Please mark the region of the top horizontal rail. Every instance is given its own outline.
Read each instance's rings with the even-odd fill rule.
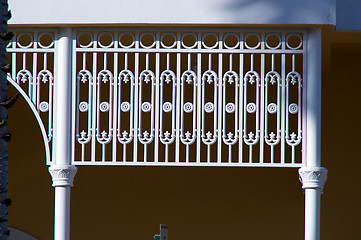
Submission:
[[[75,50],[78,52],[96,52],[101,53],[108,52],[139,53],[143,52],[152,53],[222,53],[229,54],[233,53],[248,54],[252,53],[259,54],[279,54],[283,53],[288,54],[302,54],[305,52],[302,50],[265,50],[257,49],[253,50],[243,49],[236,49],[232,50],[226,49],[171,49],[172,51],[169,49],[133,49],[111,48],[105,49],[100,48],[92,49],[76,48]],[[17,53],[17,50],[13,51]],[[22,52],[24,51],[20,51],[18,52]]]

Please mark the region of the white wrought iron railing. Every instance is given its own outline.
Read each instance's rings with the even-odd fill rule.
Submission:
[[[179,166],[259,166],[298,167],[302,166],[304,99],[302,87],[306,74],[306,31],[301,30],[219,29],[160,28],[156,29],[124,28],[101,29],[89,28],[74,28],[72,53],[73,113],[72,131],[73,137],[73,149],[72,164],[77,165],[156,165]],[[15,38],[8,46],[9,58],[13,67],[11,77],[26,93],[41,118],[47,141],[51,143],[52,134],[53,104],[52,98],[54,77],[57,70],[55,58],[57,51],[57,30],[45,29],[41,32],[15,29]]]

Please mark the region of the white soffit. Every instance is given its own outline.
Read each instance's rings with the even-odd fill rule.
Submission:
[[[336,0],[221,0],[135,0],[128,1],[112,0],[55,0],[51,1],[47,0],[9,0],[10,9],[12,10],[13,16],[9,24],[19,24],[23,25],[44,24],[48,25],[57,24],[160,24],[277,24],[328,24],[335,25],[336,21],[335,17],[336,13]]]

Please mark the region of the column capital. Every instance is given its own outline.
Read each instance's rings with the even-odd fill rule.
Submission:
[[[326,168],[320,167],[303,167],[298,170],[299,175],[299,179],[302,184],[302,188],[305,189],[320,189],[322,192],[325,183],[327,179],[327,174],[328,170]]]
[[[56,187],[59,186],[73,186],[73,180],[75,175],[77,171],[77,169],[75,166],[71,165],[53,165],[49,167],[49,171],[52,177],[53,182],[52,186]]]

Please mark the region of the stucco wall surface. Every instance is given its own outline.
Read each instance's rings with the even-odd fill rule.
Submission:
[[[361,1],[357,0],[338,0],[336,6],[336,20],[337,18],[336,30],[361,30]]]
[[[64,0],[60,1],[38,0],[29,1],[27,0],[8,0],[13,13],[13,17],[8,24],[125,24],[129,23],[134,24],[163,24],[167,23],[178,24],[281,24],[335,24],[335,12],[336,0],[300,0],[296,1],[284,0],[155,0],[151,1],[141,0],[124,1],[104,0]]]

